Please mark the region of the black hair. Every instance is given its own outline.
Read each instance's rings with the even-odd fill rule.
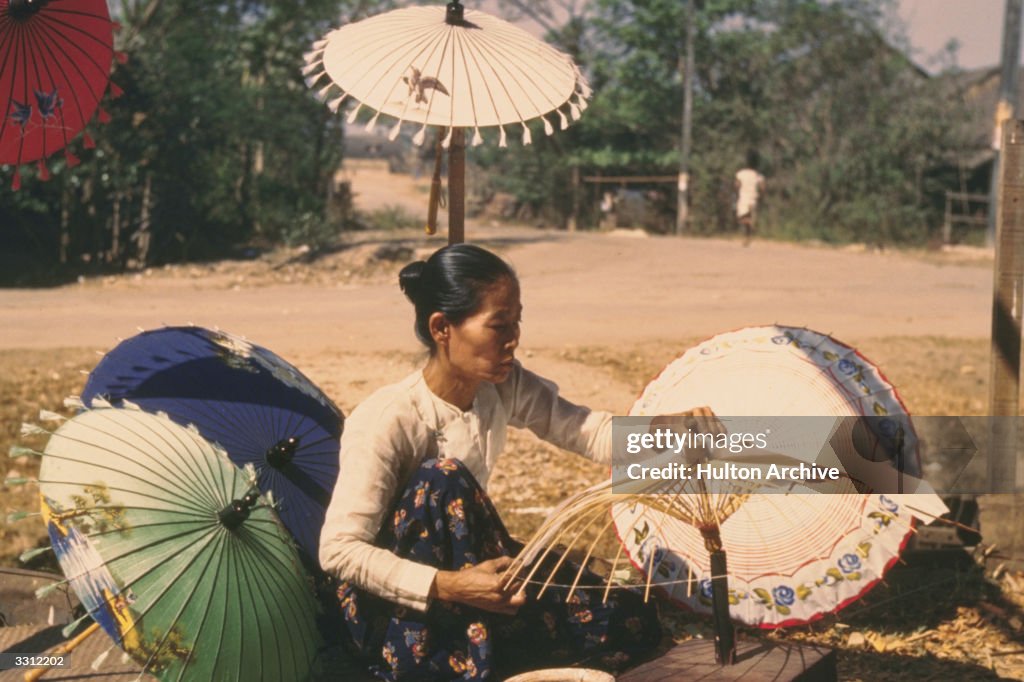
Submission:
[[[506,278],[518,282],[514,269],[498,256],[478,246],[460,243],[444,247],[435,252],[425,261],[416,261],[405,266],[399,273],[399,286],[415,307],[416,317],[414,328],[416,335],[433,354],[436,350],[436,345],[430,333],[429,318],[435,312],[442,312],[451,324],[459,324],[479,309],[483,292],[496,283]]]

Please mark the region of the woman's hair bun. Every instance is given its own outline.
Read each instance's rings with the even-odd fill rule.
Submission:
[[[420,260],[411,263],[405,266],[399,273],[399,283],[400,287],[403,292],[411,302],[416,303],[421,286],[422,274],[426,265],[425,261]]]

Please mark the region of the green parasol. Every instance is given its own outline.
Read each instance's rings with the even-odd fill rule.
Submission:
[[[39,484],[43,515],[57,560],[91,616],[146,672],[164,680],[290,680],[307,678],[320,641],[314,621],[316,606],[295,549],[272,508],[272,501],[260,496],[255,486],[255,472],[236,469],[223,451],[202,439],[194,429],[181,427],[165,417],[131,409],[100,408],[81,413],[58,428],[50,438],[41,463]]]

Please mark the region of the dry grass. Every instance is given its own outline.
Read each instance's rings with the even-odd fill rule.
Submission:
[[[812,641],[839,649],[840,678],[848,680],[969,680],[1024,679],[1024,655],[1011,653],[1024,648],[1024,576],[1009,573],[994,581],[971,562],[955,565],[945,562],[896,567],[885,584],[840,614],[808,627],[769,634],[792,641]],[[987,400],[987,346],[984,341],[935,338],[872,338],[858,341],[861,352],[886,370],[887,377],[898,387],[910,412],[921,415],[981,415]],[[572,493],[603,479],[605,470],[582,459],[568,456],[525,432],[511,432],[507,452],[493,475],[490,490],[512,534],[523,539],[533,534],[548,510]],[[0,351],[0,451],[5,453],[12,444],[42,446],[18,434],[21,422],[35,420],[40,408],[61,411],[63,397],[80,391],[85,379],[80,372],[90,369],[98,359],[91,349],[68,349],[56,351]],[[653,375],[690,343],[648,343],[625,350],[598,346],[567,348],[558,352],[560,359],[579,366],[581,372],[603,373],[639,391]],[[8,524],[0,518],[0,565],[18,565],[17,556],[25,549],[46,543],[45,530],[36,518]],[[706,621],[666,605],[662,620],[676,641],[712,634]],[[2,490],[5,511],[36,508],[35,489],[29,485]],[[39,464],[24,460],[10,461],[0,455],[0,473],[33,476]],[[599,548],[607,553],[615,549],[608,544]]]

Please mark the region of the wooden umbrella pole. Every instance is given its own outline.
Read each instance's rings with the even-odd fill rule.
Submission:
[[[449,200],[448,204],[449,224],[449,244],[461,243],[465,241],[464,223],[465,203],[465,132],[463,128],[455,127],[452,131],[449,149]]]
[[[437,216],[439,201],[440,203],[442,161],[443,157],[442,141],[443,129],[439,130],[437,140],[435,144],[435,160],[429,196],[428,209],[428,215],[426,227],[426,233],[429,235],[435,235],[437,227]]]
[[[735,665],[735,635],[733,625],[729,613],[727,566],[726,554],[722,549],[711,552],[712,596],[713,618],[715,633],[715,648],[717,662],[723,665]]]

